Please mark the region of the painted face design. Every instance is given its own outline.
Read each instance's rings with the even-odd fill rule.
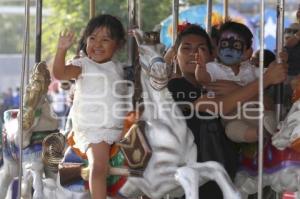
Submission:
[[[222,36],[219,43],[219,49],[218,56],[222,63],[223,63],[226,65],[232,65],[240,63],[242,59],[244,47],[245,44],[244,43],[237,35],[233,34],[226,34],[226,33],[222,35]]]

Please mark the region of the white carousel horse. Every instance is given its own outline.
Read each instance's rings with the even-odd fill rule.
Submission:
[[[4,114],[4,118],[5,122],[3,126],[2,139],[1,156],[3,156],[3,164],[0,169],[0,198],[11,198],[10,194],[7,194],[8,188],[9,186],[18,175],[19,149],[22,150],[23,155],[23,160],[22,164],[24,177],[22,190],[24,190],[23,195],[26,199],[26,194],[31,193],[31,188],[30,183],[39,184],[41,181],[43,170],[43,164],[41,156],[41,140],[48,134],[56,131],[58,127],[58,123],[54,113],[53,113],[47,100],[46,95],[50,81],[50,75],[44,62],[37,64],[34,68],[34,70],[24,96],[23,123],[23,135],[21,132],[19,126],[19,110],[16,109],[12,110],[7,110]],[[28,172],[28,166],[35,168],[36,173],[34,175],[34,179]],[[21,149],[18,146],[19,136],[23,136],[23,144]],[[37,192],[34,194],[38,195],[41,194]]]
[[[282,121],[279,125],[279,130],[272,138],[272,144],[277,148],[280,150],[284,150],[285,148],[290,147],[294,144],[296,143],[297,139],[299,139],[300,137],[300,100],[299,100],[294,103],[293,104],[291,108],[284,121]]]
[[[286,117],[277,127],[278,131],[274,133],[270,139],[266,139],[264,146],[264,164],[263,187],[270,186],[275,191],[279,193],[286,191],[295,192],[300,190],[300,184],[299,180],[300,176],[300,150],[299,146],[300,136],[300,99],[293,104],[293,105]],[[242,163],[241,171],[237,174],[236,181],[236,185],[244,195],[252,194],[257,192],[257,152],[253,151],[251,156],[251,152],[241,157]]]
[[[239,194],[233,186],[225,170],[217,163],[210,162],[204,163],[196,163],[196,157],[197,153],[193,135],[188,128],[181,112],[175,103],[171,95],[166,87],[167,84],[170,67],[164,63],[163,59],[158,53],[153,50],[153,46],[144,45],[139,42],[139,48],[140,62],[142,66],[141,78],[143,90],[143,103],[144,111],[140,119],[145,122],[145,127],[144,132],[152,151],[152,155],[141,177],[129,176],[124,185],[120,188],[118,193],[127,198],[135,198],[139,196],[146,195],[151,198],[161,198],[168,194],[172,197],[178,197],[184,195],[184,189],[188,198],[194,199],[198,199],[198,194],[189,194],[195,190],[198,190],[198,186],[210,180],[215,180],[220,184],[226,199],[239,199]],[[47,179],[43,179],[43,199],[63,198],[66,199],[70,198],[79,199],[89,197],[88,192],[73,192],[64,188],[59,184],[59,180]],[[34,187],[36,190],[40,187]],[[192,172],[192,176],[188,175]],[[187,182],[188,178],[188,186],[186,186]]]
[[[168,76],[171,71],[170,67],[163,61],[161,56],[156,52],[154,46],[145,45],[138,39],[142,37],[137,30],[135,35],[139,46],[139,57],[142,68],[141,77],[145,110],[141,119],[147,122],[146,135],[152,148],[152,156],[144,173],[142,178],[129,178],[127,184],[119,191],[124,195],[128,197],[134,196],[138,196],[136,193],[142,194],[142,192],[151,198],[160,198],[167,194],[174,197],[182,195],[181,191],[182,187],[178,186],[178,182],[183,186],[185,179],[190,179],[189,185],[184,187],[187,198],[198,198],[198,194],[193,195],[193,197],[189,197],[191,191],[198,190],[199,184],[201,185],[210,180],[214,180],[218,182],[227,182],[227,189],[223,189],[225,198],[238,198],[239,195],[234,188],[225,170],[217,163],[196,163],[196,146],[194,142],[194,138],[192,133],[187,126],[181,112],[174,102],[170,93],[166,87],[168,80]],[[190,176],[185,170],[189,168],[193,170],[195,175]],[[176,181],[175,176],[176,172],[177,174]],[[197,180],[193,180],[195,177]]]
[[[216,162],[212,161],[206,161],[208,162],[190,164],[186,166],[178,168],[175,175],[176,180],[181,184],[185,191],[186,198],[198,198],[199,190],[197,188],[207,182],[207,179],[212,180],[216,180],[216,181],[223,193],[223,198],[234,198],[236,199],[241,197],[239,192],[237,190],[233,191],[229,191],[234,189],[234,186],[229,177],[223,166]]]

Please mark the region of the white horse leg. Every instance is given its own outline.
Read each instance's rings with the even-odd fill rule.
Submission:
[[[2,167],[1,166],[0,175],[0,198],[5,198],[8,189],[14,177],[16,177],[18,172],[17,164],[15,162],[5,159],[4,158],[4,163]]]
[[[12,199],[17,198],[18,192],[18,179],[16,176],[15,179],[14,177],[9,185],[7,190],[5,199]]]
[[[207,161],[209,162],[191,164],[181,168],[177,169],[175,176],[177,180],[181,183],[185,191],[187,198],[194,199],[198,199],[198,186],[203,184],[210,180],[214,180],[219,186],[223,193],[224,199],[240,199],[241,197],[240,193],[236,189],[233,184],[224,168],[218,163],[213,161]],[[195,197],[194,193],[197,193]]]
[[[30,176],[28,179],[28,176],[24,176],[26,177],[23,177],[22,181],[21,194],[22,192],[21,197],[23,199],[32,199],[32,180]]]
[[[191,199],[198,199],[199,195],[199,189],[198,191],[199,183],[199,178],[198,173],[195,169],[185,166],[186,167],[181,167],[177,169],[175,176],[175,179],[180,183],[184,190],[186,198]]]
[[[26,165],[26,168],[27,172],[31,172],[26,174],[28,174],[28,176],[32,176],[33,184],[32,183],[34,190],[33,199],[43,199],[43,182],[42,180],[43,166],[42,162],[41,162],[37,161],[39,162],[28,164],[30,165]]]
[[[249,194],[248,194],[245,192],[240,192],[241,198],[242,199],[248,199]]]

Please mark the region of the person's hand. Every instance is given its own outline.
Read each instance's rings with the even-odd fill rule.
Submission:
[[[282,62],[285,63],[288,61],[288,53],[285,51],[283,51],[279,53],[279,56]]]
[[[138,45],[138,46],[142,44],[144,39],[144,34],[142,30],[137,27],[132,27],[132,28],[128,30],[128,35],[135,38]]]
[[[217,80],[217,81],[206,84],[205,83],[205,88],[214,92],[216,96],[220,96],[227,95],[233,92],[233,91],[238,89],[242,87],[235,82],[230,80]]]
[[[201,76],[205,70],[206,73],[206,60],[204,55],[201,49],[198,49],[198,51],[195,55],[195,64],[196,62],[195,76],[197,81],[201,81]]]
[[[287,77],[288,67],[287,63],[283,62],[284,63],[276,63],[274,60],[269,66],[267,70],[264,74],[264,81],[267,87],[268,86],[275,84],[282,83]]]
[[[62,31],[59,36],[58,47],[60,49],[67,50],[71,47],[75,40],[75,34],[74,32],[69,30],[64,30],[66,31]]]

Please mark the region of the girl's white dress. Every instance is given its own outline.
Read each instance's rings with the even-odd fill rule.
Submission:
[[[75,147],[85,153],[91,143],[99,143],[103,141],[110,144],[118,140],[122,130],[124,117],[126,113],[126,100],[124,97],[127,92],[126,82],[124,81],[123,68],[120,63],[112,61],[100,64],[95,62],[87,57],[72,60],[71,64],[82,68],[82,72],[76,81],[74,98],[72,110],[72,119],[74,135]]]

